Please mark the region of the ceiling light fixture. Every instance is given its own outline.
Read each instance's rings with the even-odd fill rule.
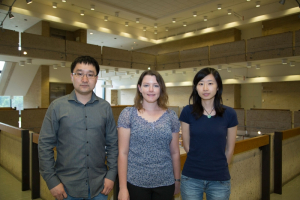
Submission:
[[[148,67],[148,71],[149,70],[152,68]]]
[[[256,64],[256,69],[260,69],[260,64]]]
[[[32,64],[32,59],[27,59],[26,64]]]
[[[166,26],[165,31],[168,31],[168,27],[167,28]]]
[[[187,26],[187,22],[183,22],[183,26]]]
[[[91,5],[91,8],[90,8],[93,12],[95,9],[95,5]]]
[[[22,49],[21,45],[20,47],[19,45],[18,50],[21,51]]]
[[[119,12],[115,12],[115,16],[118,17],[119,17]]]
[[[154,34],[157,34],[157,30],[156,31],[155,29]]]
[[[57,69],[57,64],[53,64],[53,69]]]
[[[218,4],[217,7],[218,11],[219,10],[223,9],[221,8],[221,4]]]
[[[256,7],[260,7],[260,1],[257,1],[256,3]]]
[[[222,65],[218,65],[218,70],[222,70]]]
[[[90,35],[93,35],[93,32],[90,32]]]
[[[247,68],[251,68],[252,66],[251,67],[251,62],[247,62]]]
[[[66,67],[66,62],[61,62],[61,66],[62,68]]]
[[[67,2],[65,1],[67,0],[62,0],[63,3]]]
[[[27,52],[25,51],[22,53],[25,55],[27,55]]]
[[[81,16],[84,16],[84,10],[81,10],[80,13]]]
[[[138,17],[137,19],[136,17],[136,23],[139,23],[140,22]]]
[[[197,11],[194,11],[193,13],[193,17],[197,17]]]
[[[154,23],[154,28],[157,28],[157,23]]]
[[[283,5],[285,4],[285,0],[280,0],[279,3]]]
[[[232,9],[228,9],[228,15],[231,15],[232,13]]]
[[[295,62],[294,61],[290,61],[290,67],[294,67],[295,66]]]
[[[128,27],[129,25],[129,23],[127,22],[125,22],[125,26]]]
[[[245,1],[250,2],[252,0],[247,0]]]
[[[55,2],[53,2],[52,5],[53,8],[57,8],[57,3]]]
[[[27,5],[28,4],[31,4],[32,2],[32,0],[26,0]]]
[[[143,27],[143,31],[146,31],[146,27]]]
[[[204,16],[204,21],[207,21],[208,20],[207,16]]]
[[[282,59],[282,64],[287,64],[287,59]]]
[[[173,18],[172,21],[172,23],[176,23],[176,18]]]
[[[108,16],[104,16],[104,21],[108,21]]]
[[[20,61],[19,64],[21,66],[25,66],[25,61]]]
[[[227,72],[231,72],[231,67],[228,67],[227,70]]]

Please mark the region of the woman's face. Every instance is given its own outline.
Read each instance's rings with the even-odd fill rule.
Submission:
[[[138,85],[139,90],[143,97],[143,100],[149,103],[153,103],[156,102],[160,95],[160,86],[157,81],[156,78],[157,77],[153,75],[146,75],[143,79],[141,85]]]
[[[199,81],[196,87],[198,94],[201,98],[203,100],[209,100],[214,99],[215,96],[218,90],[218,86],[216,81],[213,75],[211,74],[209,74],[201,80]]]

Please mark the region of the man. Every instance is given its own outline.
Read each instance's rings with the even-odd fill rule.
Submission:
[[[109,103],[95,95],[93,91],[97,81],[99,70],[99,64],[94,58],[87,56],[78,57],[71,65],[71,79],[73,83],[74,89],[71,94],[59,98],[52,102],[47,111],[41,130],[39,140],[39,154],[40,172],[46,183],[52,195],[58,200],[68,199],[69,200],[87,199],[100,200],[106,200],[108,193],[112,190],[117,173],[118,142],[116,126]],[[54,147],[56,147],[57,155],[57,161],[54,160]],[[107,167],[105,162],[107,156]]]

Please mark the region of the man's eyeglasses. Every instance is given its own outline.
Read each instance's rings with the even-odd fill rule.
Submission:
[[[85,76],[89,79],[93,79],[98,76],[92,73],[85,74],[81,72],[76,72],[78,73],[71,73],[74,75],[78,78],[83,78]]]

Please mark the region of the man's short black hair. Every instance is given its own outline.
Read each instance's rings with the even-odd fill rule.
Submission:
[[[89,56],[81,56],[79,57],[78,57],[72,62],[71,67],[71,73],[73,73],[74,69],[75,68],[77,64],[81,64],[81,63],[85,64],[92,65],[95,67],[97,75],[99,74],[99,72],[100,68],[98,63],[93,57]]]

